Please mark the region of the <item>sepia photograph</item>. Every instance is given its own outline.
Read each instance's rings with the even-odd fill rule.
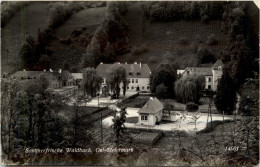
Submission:
[[[0,68],[1,78],[1,153],[1,165],[56,166],[209,166],[259,166],[259,48],[259,1],[151,1],[147,0],[141,1],[9,1],[2,0],[1,5],[1,64]]]

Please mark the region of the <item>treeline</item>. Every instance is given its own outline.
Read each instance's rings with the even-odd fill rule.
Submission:
[[[246,31],[246,26],[248,26],[246,20],[245,10],[247,10],[248,2],[237,2],[235,3],[229,3],[225,6],[225,10],[223,16],[224,22],[223,20],[222,29],[223,33],[227,36],[227,45],[223,52],[221,53],[221,57],[227,68],[235,86],[236,90],[238,90],[240,86],[244,83],[246,78],[253,77],[253,72],[256,71],[258,72],[258,64],[256,60],[259,56],[255,54],[257,53],[251,49],[249,38],[247,38],[248,33],[251,33]]]
[[[26,149],[32,149],[39,148],[37,149],[53,148],[51,149],[60,148],[88,148],[94,145],[95,142],[88,131],[92,125],[90,121],[91,119],[91,115],[84,115],[82,109],[77,105],[70,107],[66,107],[58,106],[57,98],[50,95],[44,91],[48,86],[48,79],[42,75],[37,77],[37,84],[32,82],[20,83],[9,78],[2,79],[1,92],[1,101],[2,107],[1,112],[3,125],[1,129],[1,140],[3,161],[15,163],[17,162],[22,164],[27,163],[36,163],[45,159],[49,155],[25,153]],[[60,112],[64,112],[69,109],[73,111],[70,111],[69,119]],[[73,159],[72,155],[69,159]],[[50,155],[55,157],[55,154]],[[64,98],[59,101],[65,100]],[[46,165],[47,161],[44,162]]]
[[[16,2],[10,1],[4,1],[6,2],[1,2],[1,27],[4,27],[9,21],[18,10],[21,9],[27,5],[28,5],[28,2],[24,2],[14,1]]]
[[[87,48],[86,53],[83,57],[84,58],[84,62],[83,66],[86,67],[91,66],[95,66],[102,61],[103,62],[112,62],[116,60],[116,56],[117,54],[121,54],[126,52],[129,51],[128,46],[128,39],[127,34],[128,26],[122,17],[127,11],[126,5],[125,2],[109,2],[107,5],[107,12],[105,18],[95,32]]]
[[[183,19],[186,20],[191,20],[200,19],[201,21],[206,22],[211,19],[220,19],[222,18],[223,8],[223,4],[226,2],[195,2],[197,1],[189,2],[172,2],[166,1],[164,2],[147,2],[142,4],[141,8],[143,9],[144,15],[147,18],[151,21],[170,21]]]

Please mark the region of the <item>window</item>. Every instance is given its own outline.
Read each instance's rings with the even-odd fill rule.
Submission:
[[[222,67],[220,66],[218,66],[218,70],[222,70]]]
[[[132,83],[134,83],[134,79],[132,79]]]
[[[211,82],[211,78],[209,76],[208,81]]]
[[[127,89],[129,89],[129,86],[127,86]]]
[[[131,88],[132,89],[134,89],[133,85]]]
[[[133,73],[131,72],[129,72],[130,77]]]
[[[138,79],[136,79],[136,83],[138,83]]]
[[[190,71],[187,71],[187,75],[191,74],[190,73]]]
[[[131,82],[129,78],[128,81],[129,84]]]
[[[144,86],[143,85],[142,90],[144,90]]]
[[[208,89],[211,89],[211,85],[208,85]]]
[[[137,72],[137,75],[140,75],[140,72]]]
[[[151,87],[147,86],[147,90],[149,90],[149,88]]]
[[[141,120],[146,120],[144,121],[148,120],[148,116],[146,115],[142,115],[141,118]]]

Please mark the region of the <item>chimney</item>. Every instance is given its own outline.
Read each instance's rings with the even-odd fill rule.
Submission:
[[[103,64],[103,62],[100,62],[100,64]]]
[[[50,70],[48,71],[52,72],[54,71],[50,68]]]
[[[42,70],[45,72],[46,72],[46,69]]]
[[[23,71],[26,71],[26,69],[23,69]]]
[[[141,61],[140,63],[140,69],[142,66]]]
[[[153,101],[154,98],[152,97],[149,98]]]
[[[134,64],[137,64],[137,62],[134,62]]]
[[[120,62],[117,62],[117,64],[120,64]]]
[[[127,62],[124,63],[127,64]]]
[[[57,72],[61,73],[62,71],[62,69],[58,69],[60,70]]]

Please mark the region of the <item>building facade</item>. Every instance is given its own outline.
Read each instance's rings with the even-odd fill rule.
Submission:
[[[139,63],[129,64],[125,63],[105,64],[101,63],[97,66],[96,71],[97,69],[97,74],[102,77],[102,83],[101,87],[100,94],[105,95],[106,95],[112,92],[109,91],[108,79],[109,71],[110,73],[112,67],[115,65],[121,66],[126,70],[126,74],[127,82],[128,84],[126,88],[126,92],[137,92],[141,91],[150,92],[149,79],[151,72],[151,71],[148,65],[146,64]],[[120,90],[123,90],[123,83],[121,83],[120,86]]]
[[[213,66],[207,67],[188,67],[181,73],[182,77],[189,76],[193,76],[197,75],[197,76],[201,75],[205,77],[205,89],[210,90],[216,91],[217,90],[217,86],[220,79],[223,73],[223,69],[224,65],[222,61],[221,60],[217,60],[215,64]]]
[[[138,120],[138,124],[142,125],[153,126],[154,126],[162,120],[163,114],[163,104],[155,97],[151,97],[148,101],[138,112],[139,115]]]

